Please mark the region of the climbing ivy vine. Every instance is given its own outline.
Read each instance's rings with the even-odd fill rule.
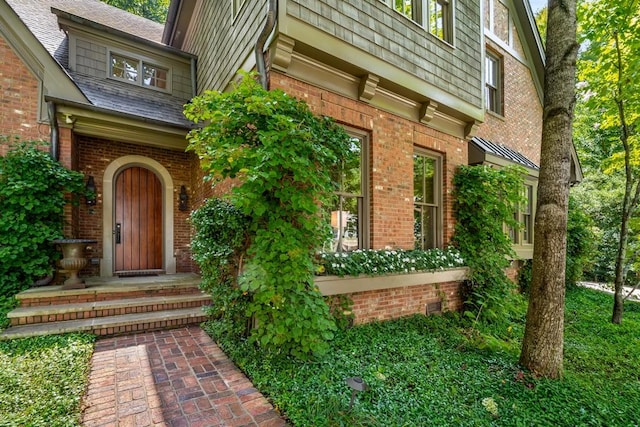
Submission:
[[[57,255],[52,240],[63,237],[64,207],[85,193],[82,174],[67,169],[40,148],[47,144],[42,141],[14,141],[2,136],[0,143],[10,147],[6,155],[0,157],[0,296],[10,297],[29,286],[37,279],[52,273],[52,261]]]
[[[326,352],[336,326],[327,306],[313,280],[315,252],[329,237],[328,221],[322,215],[321,206],[328,203],[337,185],[336,171],[354,156],[348,134],[330,118],[314,116],[306,104],[279,90],[265,91],[251,75],[246,75],[232,92],[209,91],[194,99],[185,108],[185,117],[203,126],[190,132],[188,149],[197,153],[203,167],[214,184],[229,178],[238,179],[228,199],[248,220],[249,244],[243,270],[239,278],[239,289],[249,297],[245,315],[254,317],[254,327],[249,339],[262,346],[303,358]]]
[[[511,240],[505,231],[510,227],[517,230],[521,227],[514,217],[514,212],[518,205],[525,202],[523,195],[524,178],[523,169],[519,167],[495,168],[484,166],[460,166],[454,177],[455,192],[454,199],[454,207],[456,218],[455,232],[453,240],[470,270],[470,275],[465,292],[465,314],[476,319],[489,322],[499,321],[505,316],[509,297],[514,285],[505,274],[505,270],[510,264],[510,260],[515,258]]]

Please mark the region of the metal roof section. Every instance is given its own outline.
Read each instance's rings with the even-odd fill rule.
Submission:
[[[490,159],[486,159],[486,154],[493,155],[513,163],[521,165],[534,170],[539,170],[539,166],[522,154],[501,144],[495,143],[486,139],[478,137],[473,137],[470,141],[470,146],[469,163],[483,163],[485,160],[490,161]],[[476,151],[477,152],[472,153],[474,146]],[[482,157],[481,161],[478,160]]]

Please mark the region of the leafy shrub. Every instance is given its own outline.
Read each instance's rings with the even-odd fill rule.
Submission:
[[[532,277],[532,270],[533,264],[532,260],[525,260],[519,270],[518,275],[517,282],[521,293],[528,294],[531,285]]]
[[[66,196],[69,192],[79,196],[84,190],[82,174],[67,169],[49,156],[49,154],[37,148],[37,141],[14,143],[6,155],[0,159],[0,231],[0,295],[11,296],[26,288],[36,279],[47,275],[51,272],[53,259],[57,255],[51,241],[58,238],[62,238],[64,207],[71,200]]]
[[[518,167],[511,167],[496,169],[485,166],[460,166],[456,172],[454,179],[455,190],[454,197],[454,207],[456,218],[455,232],[453,240],[470,270],[470,277],[463,288],[465,301],[465,314],[470,317],[489,322],[498,322],[503,320],[507,310],[508,299],[513,294],[513,284],[505,274],[505,270],[515,256],[511,240],[504,230],[505,225],[518,230],[521,226],[514,217],[513,213],[517,205],[524,202],[522,193],[523,183],[523,170]]]
[[[433,271],[464,266],[464,262],[458,250],[450,247],[445,249],[415,250],[403,250],[399,249],[389,250],[358,250],[350,252],[341,252],[323,253],[319,254],[320,270],[326,274],[342,276],[347,275],[356,276],[362,274],[374,276],[395,273],[409,273],[419,271]]]
[[[320,212],[320,206],[329,202],[337,185],[335,172],[343,161],[350,162],[354,155],[348,134],[330,118],[313,116],[306,103],[289,96],[280,90],[266,91],[248,74],[233,91],[224,93],[209,91],[194,99],[185,108],[185,116],[196,123],[206,123],[202,128],[191,131],[189,135],[189,149],[196,152],[213,183],[229,178],[238,178],[241,183],[233,188],[229,199],[249,220],[251,240],[243,272],[239,279],[240,288],[249,298],[246,314],[256,321],[249,340],[272,350],[304,358],[325,352],[336,328],[328,307],[313,281],[315,251],[327,240],[330,231]]]
[[[582,277],[583,270],[592,258],[593,252],[595,245],[595,238],[592,228],[592,222],[590,218],[578,205],[574,198],[570,196],[569,205],[567,229],[567,244],[565,281],[567,286],[575,285]],[[518,282],[521,292],[528,293],[532,278],[532,264],[531,260],[527,260],[519,271],[518,278]]]
[[[10,325],[10,320],[6,315],[15,308],[19,304],[16,298],[12,296],[8,297],[0,295],[0,331],[9,327]]]
[[[582,277],[583,270],[591,258],[595,244],[595,237],[592,228],[592,222],[589,216],[582,210],[573,197],[569,197],[569,203],[567,229],[567,239],[566,270],[565,277],[567,285],[575,285]]]
[[[236,335],[244,335],[246,331],[245,314],[248,300],[238,286],[237,279],[242,268],[242,264],[249,242],[249,236],[248,231],[249,219],[230,203],[218,198],[207,199],[206,203],[191,214],[191,219],[194,229],[194,234],[191,243],[193,257],[200,267],[202,278],[200,287],[212,296],[212,304],[207,311],[219,325],[218,329],[220,334],[230,333]]]

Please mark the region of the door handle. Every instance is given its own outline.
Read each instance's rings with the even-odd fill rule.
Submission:
[[[116,244],[120,244],[121,242],[121,224],[119,223],[116,224],[115,235],[115,242]]]

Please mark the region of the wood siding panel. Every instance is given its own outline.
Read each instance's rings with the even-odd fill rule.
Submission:
[[[476,106],[482,106],[481,60],[482,56],[480,4],[479,0],[455,0],[454,47],[448,45],[430,34],[423,28],[407,19],[378,0],[347,2],[331,0],[287,0],[287,15],[312,25],[331,35],[357,47],[370,54],[378,57],[395,66]]]
[[[203,0],[198,3],[182,49],[198,56],[198,78],[197,85],[199,94],[205,90],[224,90],[229,82],[250,55],[253,55],[253,48],[264,23],[267,9],[265,0],[254,1],[246,1],[240,11],[237,17],[232,17],[231,1],[213,1]]]

